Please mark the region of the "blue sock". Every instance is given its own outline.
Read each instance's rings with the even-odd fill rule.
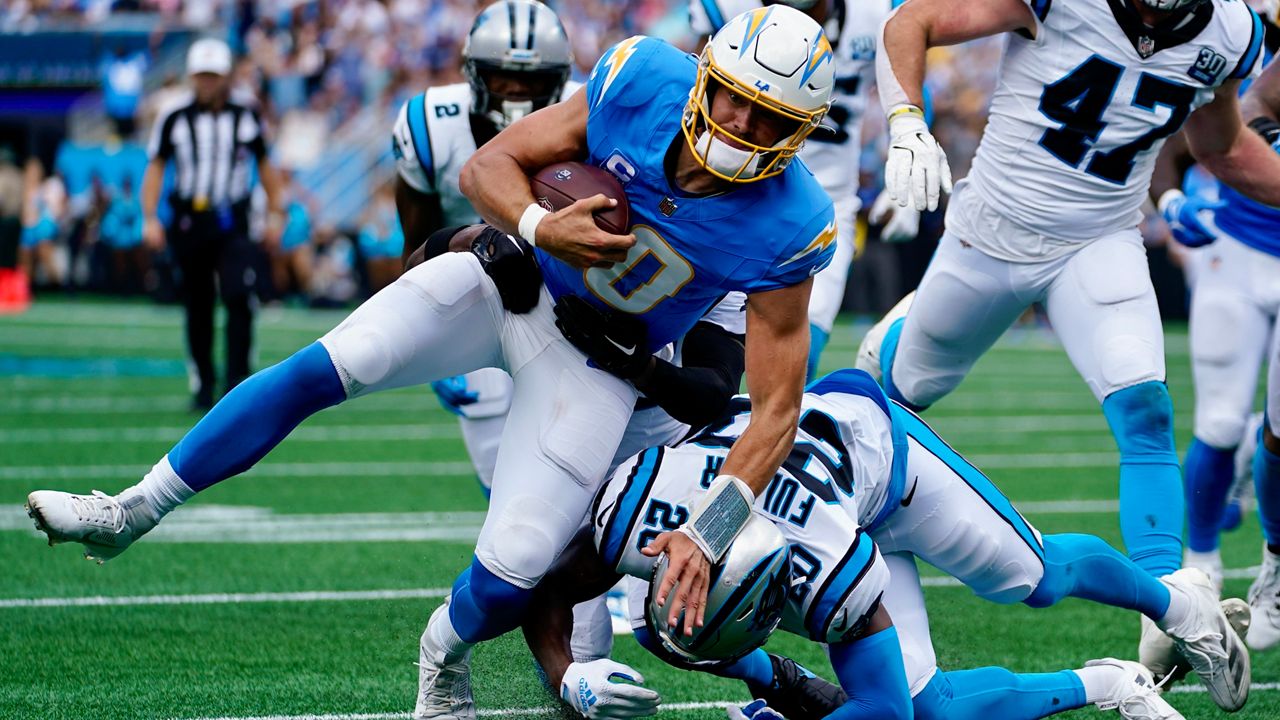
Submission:
[[[1181,566],[1181,547],[1185,501],[1173,433],[1173,407],[1167,388],[1163,382],[1150,381],[1118,391],[1105,398],[1102,407],[1120,451],[1120,518],[1121,532],[1130,558],[1142,569],[1158,577],[1174,572]]]
[[[911,718],[912,704],[897,628],[890,627],[850,642],[840,642],[829,645],[828,654],[841,686],[849,696],[845,704],[828,716],[826,720],[891,720]],[[875,678],[875,682],[868,682],[869,677]]]
[[[1140,611],[1154,620],[1165,616],[1170,600],[1169,590],[1159,581],[1098,537],[1084,534],[1055,534],[1044,536],[1045,574],[1035,591],[1023,602],[1032,607],[1048,607],[1067,597],[1077,597],[1116,607]]]
[[[471,566],[461,574],[454,584],[449,607],[450,620],[457,635],[465,642],[473,644],[497,637],[520,626],[533,591],[520,588],[493,574],[474,556]]]
[[[1016,674],[998,666],[970,670],[936,673],[929,683],[913,700],[915,720],[1030,720],[1082,707],[1087,704],[1084,686],[1078,675],[1068,670],[1052,673]]]
[[[815,325],[810,324],[810,347],[807,365],[806,384],[812,381],[816,376],[818,370],[820,357],[829,341],[829,332],[822,329]]]
[[[1253,464],[1253,472],[1257,498],[1258,510],[1264,536],[1269,546],[1280,545],[1280,456],[1268,450],[1263,442],[1259,442]]]
[[[319,342],[314,342],[285,360],[250,377],[238,385],[210,410],[168,453],[169,462],[177,475],[194,490],[199,491],[249,469],[279,443],[303,420],[322,409],[336,405],[346,399],[345,390],[327,352]]]
[[[767,653],[762,649],[758,648],[728,666],[711,670],[712,674],[722,677],[740,680],[760,686],[771,687],[775,679],[772,663]]]
[[[1219,532],[1222,527],[1226,503],[1235,471],[1234,462],[1235,448],[1223,449],[1215,448],[1194,437],[1185,458],[1185,492],[1187,512],[1187,535],[1189,549],[1198,552],[1208,552],[1217,548],[1219,543]]]

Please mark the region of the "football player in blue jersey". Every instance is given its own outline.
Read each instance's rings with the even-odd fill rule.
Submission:
[[[595,499],[588,527],[539,586],[524,631],[551,680],[560,680],[562,698],[588,718],[626,709],[635,690],[571,659],[565,641],[569,607],[577,600],[613,583],[619,574],[630,575],[632,620],[637,640],[667,662],[746,681],[754,696],[789,718],[920,718],[926,720],[1035,719],[1092,703],[1117,709],[1124,718],[1182,718],[1158,696],[1150,672],[1137,663],[1104,658],[1058,674],[1016,674],[997,667],[946,673],[937,668],[916,558],[949,573],[986,600],[1043,608],[1072,596],[1141,612],[1173,635],[1213,693],[1242,706],[1248,691],[1248,663],[1226,663],[1225,637],[1232,634],[1213,589],[1187,569],[1157,580],[1094,535],[1039,533],[982,473],[911,412],[893,403],[865,372],[844,369],[819,380],[805,393],[795,447],[755,506],[755,522],[776,527],[777,542],[758,532],[744,533],[717,569],[704,626],[688,637],[667,625],[666,610],[654,601],[667,566],[648,545],[663,530],[678,525],[705,492],[732,445],[754,418],[749,398],[735,398],[726,416],[678,447],[649,449],[621,464]],[[776,627],[826,644],[844,695],[778,690],[791,677],[786,662],[754,649]],[[777,552],[791,555],[790,572],[771,582],[772,559]],[[745,716],[774,719],[755,704]]]
[[[1236,447],[1250,440],[1245,438],[1263,360],[1269,358],[1265,416],[1252,463],[1265,542],[1260,574],[1248,593],[1252,617],[1246,641],[1255,650],[1268,649],[1280,641],[1280,439],[1280,335],[1276,332],[1280,309],[1280,209],[1256,203],[1222,183],[1183,192],[1175,187],[1177,173],[1167,174],[1160,207],[1177,241],[1197,249],[1189,261],[1193,281],[1190,326],[1196,397],[1195,437],[1186,455],[1188,540],[1186,564],[1201,567],[1221,584],[1222,562],[1218,547],[1220,528],[1234,471]],[[1273,58],[1242,98],[1242,112],[1250,127],[1280,152],[1280,65]],[[1178,165],[1179,157],[1168,157],[1169,165]]]
[[[831,202],[795,154],[826,112],[833,82],[832,49],[817,23],[795,9],[777,5],[740,15],[715,36],[699,61],[654,38],[632,37],[605,53],[583,91],[514,123],[472,156],[459,177],[463,191],[488,222],[533,244],[545,281],[537,307],[522,315],[504,309],[498,287],[471,253],[445,253],[409,271],[315,343],[245,382],[207,414],[140,482],[116,496],[39,492],[29,497],[30,511],[51,540],[81,542],[92,557],[112,558],[193,493],[250,468],[305,418],[326,407],[380,390],[426,383],[482,367],[503,367],[514,377],[514,394],[497,461],[491,506],[470,568],[458,578],[449,602],[434,613],[420,645],[419,718],[476,716],[468,681],[471,646],[518,626],[532,588],[573,535],[608,467],[638,396],[634,386],[592,364],[555,326],[555,306],[576,302],[633,315],[646,329],[647,345],[618,348],[625,354],[649,353],[684,335],[722,295],[736,290],[748,294],[745,363],[748,389],[760,412],[685,525],[654,540],[672,560],[663,598],[673,617],[683,608],[688,633],[699,623],[710,568],[746,523],[754,494],[764,489],[793,442],[808,348],[807,300],[812,277],[830,261],[835,234]],[[534,204],[527,176],[553,162],[571,158],[602,166],[620,177],[635,224],[626,236],[598,229],[591,213],[616,201],[598,196],[551,214]]]

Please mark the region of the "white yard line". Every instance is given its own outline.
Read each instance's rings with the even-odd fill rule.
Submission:
[[[389,461],[385,462],[312,462],[280,463],[266,462],[248,471],[243,476],[261,478],[333,477],[348,477],[354,480],[376,477],[400,477],[465,476],[474,474],[474,466],[468,461]],[[0,467],[0,480],[37,480],[82,481],[103,479],[140,477],[151,469],[149,465],[120,465],[16,466]]]
[[[47,427],[0,429],[0,444],[71,442],[78,443],[144,443],[179,440],[191,427],[187,426],[121,427],[110,426],[91,428],[51,428]],[[416,424],[393,424],[327,425],[303,426],[293,431],[286,439],[291,442],[355,442],[462,438],[458,423],[446,421],[442,423]]]

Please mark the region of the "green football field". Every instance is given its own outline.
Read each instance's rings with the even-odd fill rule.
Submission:
[[[453,420],[424,388],[404,390],[355,401],[312,418],[256,468],[199,496],[125,554],[103,566],[83,560],[78,546],[46,547],[21,508],[27,493],[36,489],[115,492],[136,481],[197,419],[189,412],[178,309],[135,304],[51,301],[0,321],[0,718],[406,718],[414,703],[418,635],[457,572],[467,564],[485,508]],[[950,443],[985,470],[1042,532],[1091,531],[1118,545],[1115,447],[1095,401],[1049,333],[1034,329],[1011,332],[959,389],[925,416]],[[926,570],[927,596],[940,665],[948,670],[995,664],[1022,671],[1053,671],[1105,656],[1135,658],[1139,619],[1132,614],[1071,599],[1049,610],[994,606]],[[481,716],[569,717],[541,687],[521,638],[510,635],[477,648],[472,668]],[[723,718],[723,704],[748,699],[742,684],[666,668],[627,638],[619,637],[614,656],[636,667],[663,696],[666,717]],[[258,367],[278,360],[336,324],[343,313],[267,310],[259,325]],[[1169,332],[1167,354],[1181,450],[1191,437],[1192,395],[1185,328]],[[1255,517],[1224,539],[1229,595],[1243,596],[1259,559],[1260,532]],[[1238,718],[1280,718],[1279,651],[1253,657],[1254,694]],[[831,676],[820,646],[780,634],[768,646]],[[844,321],[823,358],[827,369],[851,365],[861,326]],[[1176,686],[1172,702],[1190,719],[1219,714],[1199,684]],[[1087,708],[1065,717],[1093,717]]]

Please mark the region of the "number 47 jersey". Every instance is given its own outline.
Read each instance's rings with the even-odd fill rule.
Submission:
[[[1153,28],[1144,25],[1128,0],[1026,0],[1036,20],[1035,39],[1010,32],[986,128],[968,179],[983,201],[1010,219],[1038,234],[1066,240],[1087,240],[1138,225],[1141,206],[1149,188],[1154,160],[1165,138],[1178,131],[1192,111],[1213,100],[1215,89],[1226,81],[1248,78],[1258,71],[1263,39],[1263,24],[1241,0],[1207,0]]]
[[[676,142],[682,145],[681,118],[696,78],[695,58],[660,40],[638,36],[620,42],[601,57],[585,86],[589,111],[587,126],[588,162],[609,170],[623,184],[637,241],[625,260],[607,268],[575,269],[538,250],[545,283],[553,298],[572,293],[599,306],[638,315],[647,325],[651,352],[683,336],[720,298],[732,291],[758,293],[800,284],[827,265],[835,250],[836,232],[832,202],[802,162],[794,160],[779,176],[737,185],[724,192],[699,197],[682,193],[669,181],[664,162]]]

